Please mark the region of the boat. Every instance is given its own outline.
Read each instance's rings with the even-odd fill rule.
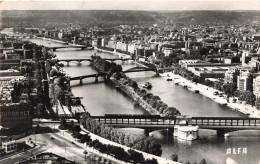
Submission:
[[[199,90],[194,90],[194,93],[199,93]]]
[[[151,89],[152,87],[151,83],[147,82],[144,84],[142,84],[143,89],[144,88]]]
[[[229,135],[230,134],[226,133],[225,132],[224,137],[229,137]]]
[[[172,81],[172,79],[170,78],[165,79],[168,81]]]
[[[199,127],[197,126],[180,125],[175,125],[174,128],[174,136],[178,137],[180,139],[186,140],[190,141],[195,140],[197,139],[199,135],[198,133]]]
[[[177,85],[180,83],[177,81],[173,82]]]

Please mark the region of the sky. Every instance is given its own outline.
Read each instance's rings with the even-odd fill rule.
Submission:
[[[236,0],[85,0],[63,1],[59,0],[53,1],[49,0],[45,1],[41,1],[29,0],[25,1],[19,0],[20,1],[8,0],[0,0],[0,10],[167,10],[171,11],[180,10],[260,10],[260,0],[244,0],[240,1]]]

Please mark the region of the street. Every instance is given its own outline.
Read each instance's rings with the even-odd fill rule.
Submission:
[[[66,137],[62,137],[62,132],[55,132],[53,133],[48,133],[34,134],[21,139],[21,141],[25,141],[29,140],[30,137],[34,143],[36,139],[36,142],[39,146],[35,148],[14,155],[8,158],[1,160],[1,164],[7,164],[14,163],[20,161],[24,159],[28,159],[34,155],[44,152],[52,152],[58,155],[64,156],[64,157],[74,161],[74,160],[81,163],[85,162],[83,151],[84,152],[83,148],[71,142],[74,142]]]

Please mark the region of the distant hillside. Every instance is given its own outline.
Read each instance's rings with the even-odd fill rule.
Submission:
[[[75,11],[67,10],[68,11],[63,10],[35,11],[31,10],[25,11],[17,11],[14,10],[10,11],[0,11],[1,25],[13,25],[22,24],[26,26],[36,26],[51,25],[56,26],[71,23],[77,23],[81,25],[95,25],[104,26],[124,24],[138,24],[136,25],[159,23],[174,23],[178,22],[191,23],[244,23],[252,22],[252,20],[260,20],[260,11],[176,11],[172,12],[156,11],[135,11],[101,10],[86,10],[82,11],[74,10]]]

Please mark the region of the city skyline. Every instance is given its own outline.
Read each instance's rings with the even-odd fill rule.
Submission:
[[[195,10],[260,10],[260,1],[254,0],[244,1],[230,0],[226,1],[206,0],[202,1],[188,0],[161,0],[157,1],[153,0],[147,1],[149,0],[143,0],[139,1],[133,0],[126,0],[128,1],[119,0],[115,1],[107,0],[96,1],[92,0],[87,0],[83,1],[4,1],[0,2],[0,10],[133,10],[156,11],[172,11]]]

